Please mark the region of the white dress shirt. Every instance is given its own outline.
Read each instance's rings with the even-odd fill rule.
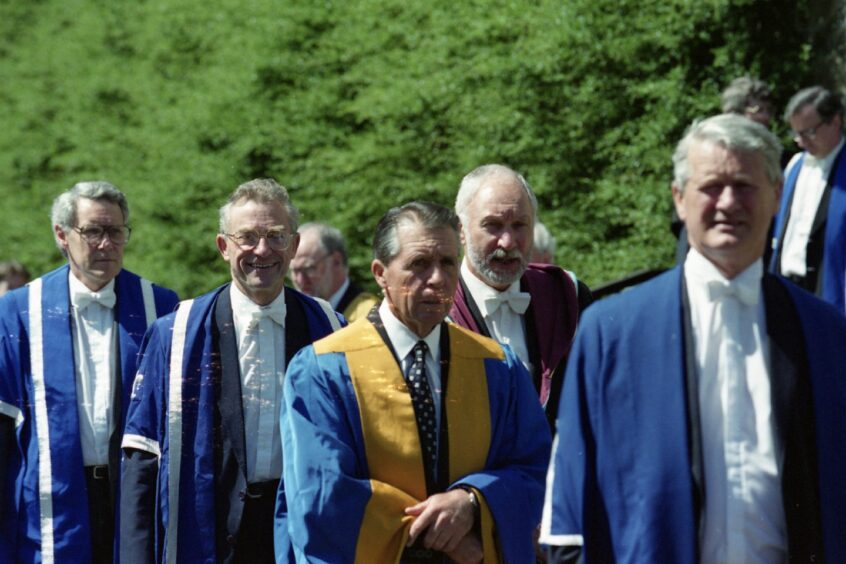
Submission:
[[[240,370],[242,403],[244,422],[247,476],[248,483],[262,482],[280,478],[282,471],[282,456],[279,423],[285,368],[285,335],[284,326],[285,306],[284,291],[268,306],[259,306],[242,293],[235,284],[230,284],[230,291]]]
[[[691,249],[684,265],[695,349],[705,478],[705,495],[700,544],[701,562],[758,563],[786,562],[786,532],[781,488],[780,447],[774,434],[769,366],[769,345],[761,287],[763,268],[761,259],[730,281],[724,278],[714,266],[695,249]]]
[[[333,310],[337,310],[338,305],[340,302],[344,294],[350,286],[350,282],[349,278],[345,278],[344,282],[339,288],[328,300]]]
[[[488,331],[492,338],[503,344],[508,344],[530,373],[534,372],[530,361],[526,338],[524,315],[517,312],[506,303],[494,303],[500,298],[508,294],[528,295],[520,291],[520,280],[516,281],[505,291],[496,290],[477,278],[470,270],[465,256],[461,266],[461,275],[470,294],[484,319]]]
[[[71,310],[71,326],[74,354],[79,428],[84,466],[107,465],[109,460],[109,440],[114,428],[113,397],[117,364],[117,346],[114,311],[114,279],[97,292],[92,292],[70,272],[69,283]],[[95,300],[93,296],[101,296],[112,305],[107,306]]]
[[[401,363],[402,373],[405,377],[414,359],[412,350],[419,340],[425,341],[428,347],[425,362],[427,377],[435,409],[436,426],[440,430],[441,410],[440,345],[441,324],[437,325],[427,336],[422,339],[405,326],[391,311],[387,299],[383,299],[379,308],[379,314],[389,339]]]
[[[806,261],[806,249],[816,215],[828,182],[828,178],[837,155],[843,146],[844,140],[842,137],[837,146],[825,157],[819,159],[807,152],[797,179],[784,238],[781,256],[781,273],[787,275],[805,276],[807,272]],[[792,158],[786,170],[790,170],[803,153],[799,153]]]

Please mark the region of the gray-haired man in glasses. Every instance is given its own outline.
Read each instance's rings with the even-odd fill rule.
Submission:
[[[33,562],[114,562],[115,519],[121,433],[137,364],[137,354],[147,328],[159,316],[172,311],[178,301],[175,292],[155,285],[122,268],[124,252],[130,234],[128,205],[124,194],[107,181],[80,182],[54,200],[51,216],[56,243],[67,260],[67,264],[0,298],[0,553],[10,561]]]
[[[786,169],[783,197],[777,217],[770,270],[787,277],[802,287],[834,305],[842,312],[846,312],[844,277],[846,273],[846,172],[843,130],[843,104],[840,96],[820,86],[800,90],[790,101],[785,112],[785,119],[793,130],[794,139],[803,151],[792,158]]]
[[[279,425],[283,376],[295,352],[339,328],[343,322],[326,301],[314,299],[284,286],[285,275],[298,247],[297,211],[284,188],[271,179],[257,179],[239,186],[220,210],[220,228],[215,241],[221,256],[229,265],[232,281],[202,296],[181,303],[177,311],[156,323],[148,335],[135,382],[123,442],[125,455],[122,480],[120,550],[121,562],[183,561],[271,563],[287,554],[287,547],[273,545],[274,505],[283,466]]]

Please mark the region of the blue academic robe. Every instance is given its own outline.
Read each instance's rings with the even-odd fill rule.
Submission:
[[[68,280],[69,266],[63,266],[0,298],[0,413],[15,419],[16,448],[8,454],[3,500],[5,505],[0,510],[0,554],[25,562],[43,561],[82,562],[91,560],[88,502],[78,424],[78,409]],[[137,363],[137,352],[147,328],[156,318],[173,310],[178,299],[173,291],[156,286],[126,270],[121,270],[115,280],[117,326],[120,356],[121,412],[118,424],[122,428]]]
[[[402,510],[428,497],[416,420],[406,384],[391,351],[369,320],[363,319],[297,353],[286,376],[281,424],[285,467],[277,505],[276,537],[278,545],[293,544],[296,562],[398,562],[413,519]],[[547,422],[527,372],[508,347],[449,323],[449,369],[442,423],[447,425],[448,461],[440,460],[448,466],[447,490],[462,484],[477,490],[481,504],[480,530],[487,561],[533,562],[532,531],[540,519],[544,476],[551,440]],[[277,551],[277,562],[288,562],[290,557]]]
[[[540,541],[553,546],[581,545],[588,562],[657,562],[694,563],[698,561],[698,521],[702,487],[701,452],[697,444],[698,420],[691,417],[690,385],[686,344],[681,268],[676,268],[649,282],[597,303],[586,312],[568,366],[560,409]],[[783,447],[783,488],[789,553],[808,556],[823,551],[827,562],[846,562],[846,516],[842,510],[846,499],[846,382],[841,378],[846,361],[846,321],[831,307],[783,279],[765,275],[764,294],[771,359],[771,378],[775,427]],[[791,310],[797,315],[790,323]]]
[[[808,288],[824,300],[832,304],[842,313],[846,313],[846,230],[846,154],[846,145],[836,159],[830,176],[827,190],[828,204],[824,214],[818,214],[814,222],[808,246],[808,269],[816,271],[817,280],[814,288]],[[779,274],[784,237],[794,196],[797,181],[806,153],[803,153],[786,173],[783,195],[780,208],[775,221],[775,236],[770,271]],[[813,250],[821,246],[821,261],[817,262],[813,256],[820,250]]]
[[[195,299],[182,302],[176,312],[159,320],[147,335],[135,383],[122,446],[146,452],[158,457],[155,515],[150,521],[133,523],[129,529],[142,529],[141,545],[152,542],[155,561],[184,563],[217,561],[218,525],[216,496],[218,459],[233,441],[243,440],[243,421],[238,429],[221,429],[220,386],[220,356],[217,339],[216,305],[228,299],[229,284]],[[304,294],[286,287],[286,347],[290,348],[291,313],[298,303],[304,312],[307,334],[299,336],[309,342],[327,335],[344,323],[343,318]],[[138,519],[133,507],[126,507],[126,500],[121,500],[122,519]],[[240,414],[240,396],[234,399],[234,409]],[[236,473],[246,487],[244,468]],[[231,432],[231,436],[221,438],[221,432]],[[233,369],[237,377],[237,357]],[[143,553],[138,561],[146,561]]]

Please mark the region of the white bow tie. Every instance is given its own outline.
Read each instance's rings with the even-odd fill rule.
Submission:
[[[81,291],[76,291],[73,295],[73,301],[76,305],[76,308],[81,311],[88,307],[92,303],[98,303],[103,306],[110,309],[114,307],[116,302],[116,296],[113,288],[99,292]]]
[[[268,317],[279,325],[284,327],[286,312],[286,306],[284,302],[278,302],[270,306],[254,310],[250,312],[250,326],[257,326],[263,317]]]
[[[750,283],[740,283],[736,281],[725,282],[720,280],[712,280],[707,283],[709,297],[713,302],[725,296],[733,295],[738,298],[742,303],[753,306],[758,304],[759,299],[758,282]]]
[[[524,314],[530,304],[531,296],[525,292],[504,292],[491,297],[485,298],[484,303],[491,313],[496,312],[499,307],[504,304],[508,304],[515,313],[520,314]]]

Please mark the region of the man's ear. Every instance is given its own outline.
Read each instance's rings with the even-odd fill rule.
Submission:
[[[384,290],[387,286],[387,282],[384,277],[385,266],[379,259],[374,259],[371,264],[371,271],[378,285]]]
[[[671,186],[672,194],[674,202],[676,212],[678,216],[683,222],[686,221],[686,211],[683,204],[683,193],[674,182]]]
[[[216,237],[216,245],[223,259],[227,261],[229,260],[228,245],[225,236],[219,233]]]
[[[67,252],[68,244],[67,235],[58,224],[53,226],[56,239],[59,243],[64,251]]]

